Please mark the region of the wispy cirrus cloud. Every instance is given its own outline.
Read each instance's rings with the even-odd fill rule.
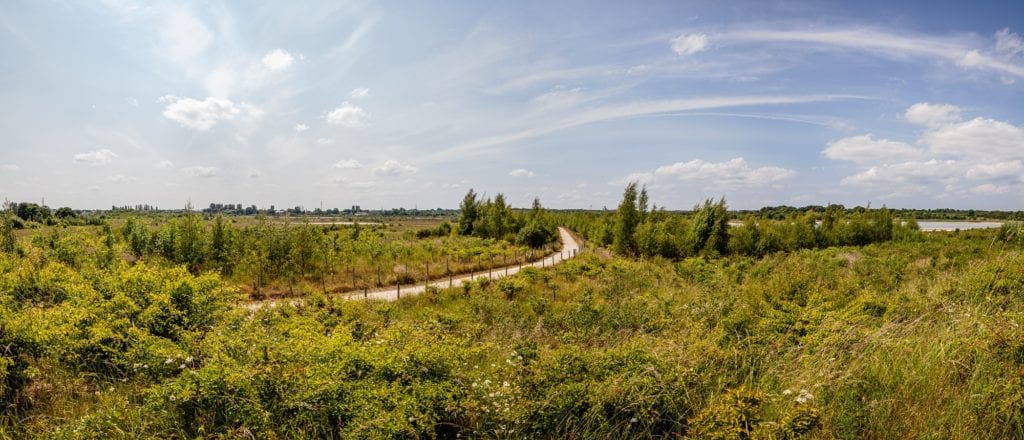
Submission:
[[[442,162],[465,156],[479,153],[495,147],[548,134],[569,128],[608,121],[695,110],[794,104],[849,100],[863,100],[872,98],[862,96],[838,95],[791,95],[769,96],[762,95],[714,97],[682,99],[634,101],[598,107],[576,113],[538,127],[527,128],[522,130],[468,141],[428,155],[424,158],[424,162]]]
[[[788,30],[766,29],[737,30],[716,34],[709,37],[713,41],[729,43],[763,42],[805,44],[869,52],[881,55],[900,57],[911,56],[921,56],[944,60],[964,68],[976,68],[1024,78],[1024,65],[995,55],[985,47],[975,42],[975,38],[960,36],[936,36],[920,34],[903,34],[887,30],[863,27],[845,29],[823,30]],[[1012,47],[1013,43],[1004,42],[1003,46]]]

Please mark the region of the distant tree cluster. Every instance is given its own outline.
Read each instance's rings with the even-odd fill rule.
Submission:
[[[63,207],[53,210],[47,206],[29,202],[21,202],[19,203],[6,203],[4,209],[3,220],[8,227],[15,229],[20,229],[42,225],[50,226],[60,224],[76,225],[91,224],[99,224],[98,220],[84,218],[76,211],[68,207]]]
[[[724,199],[716,201],[709,199],[698,205],[688,214],[669,213],[654,206],[648,208],[649,199],[646,189],[633,182],[625,188],[622,200],[614,214],[579,213],[563,216],[563,221],[600,245],[610,247],[617,254],[630,256],[679,258],[699,255],[716,256],[731,254],[761,256],[780,251],[850,245],[864,245],[883,241],[912,239],[920,235],[916,220],[912,219],[904,223],[895,222],[892,212],[886,208],[876,209],[863,208],[849,212],[837,205],[801,212],[790,212],[782,218],[777,218],[780,211],[770,208],[759,216],[749,213],[742,217],[742,223],[729,224],[731,216]]]
[[[492,199],[480,200],[474,190],[470,188],[460,205],[460,215],[457,230],[458,234],[509,241],[534,247],[540,247],[557,239],[557,230],[538,199],[534,199],[531,209],[524,213],[515,211],[507,204],[503,194],[499,193]]]

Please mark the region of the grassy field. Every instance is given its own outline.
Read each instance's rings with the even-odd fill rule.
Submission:
[[[1024,261],[1019,242],[1007,243],[995,230],[924,234],[919,240],[772,254],[768,256],[639,260],[614,257],[598,249],[554,268],[530,271],[492,283],[482,279],[463,289],[437,290],[389,304],[327,298],[315,292],[305,304],[251,312],[237,305],[238,284],[213,273],[193,275],[180,266],[121,261],[101,269],[85,247],[76,269],[61,261],[54,251],[26,245],[24,255],[0,257],[2,302],[4,436],[11,438],[409,438],[1022,438],[1024,431]]]

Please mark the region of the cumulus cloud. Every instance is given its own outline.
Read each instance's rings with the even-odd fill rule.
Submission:
[[[874,139],[871,134],[849,137],[831,142],[822,153],[825,157],[835,160],[844,160],[862,163],[896,160],[902,160],[918,158],[923,155],[923,151],[905,143],[883,139]]]
[[[692,34],[682,34],[670,40],[672,50],[677,54],[682,56],[689,55],[705,50],[708,44],[708,38],[706,34],[698,33]]]
[[[961,117],[959,107],[947,104],[938,105],[927,103],[918,103],[913,105],[905,112],[905,116],[908,121],[916,124],[928,126],[936,126],[948,123],[959,121]]]
[[[751,167],[744,158],[740,157],[722,162],[710,162],[698,159],[661,166],[650,172],[636,172],[617,180],[608,183],[612,185],[621,185],[631,182],[635,182],[646,185],[666,179],[671,179],[684,182],[700,183],[708,187],[733,188],[760,186],[774,184],[789,178],[796,174],[794,170],[773,166]]]
[[[979,159],[1007,159],[1024,158],[1024,129],[1006,122],[979,117],[968,121],[940,126],[925,134],[921,141],[925,145],[934,153],[952,155],[975,157]]]
[[[339,125],[351,128],[358,128],[368,126],[370,115],[367,111],[360,107],[353,105],[348,102],[343,102],[342,105],[329,112],[326,117],[329,124]]]
[[[745,187],[772,184],[791,177],[795,175],[795,171],[775,166],[753,167],[747,164],[744,158],[740,157],[724,162],[708,162],[700,159],[696,159],[686,162],[679,162],[657,168],[654,172],[654,177],[673,177],[682,181],[700,181],[728,187]]]
[[[174,166],[173,162],[172,162],[168,160],[163,160],[153,165],[155,168],[160,169],[164,169],[173,168]]]
[[[292,65],[294,58],[292,54],[282,49],[274,49],[263,56],[261,60],[262,65],[269,70],[274,71],[281,71],[286,69]]]
[[[1024,173],[1024,167],[1019,159],[1013,161],[992,163],[986,164],[976,164],[967,169],[965,175],[968,179],[987,180],[1009,179],[1019,177]]]
[[[364,165],[357,160],[353,159],[344,159],[339,161],[332,165],[332,168],[337,169],[360,169]]]
[[[842,184],[877,185],[887,186],[895,184],[912,183],[942,183],[951,184],[957,181],[956,173],[959,168],[957,162],[953,160],[939,160],[933,159],[926,161],[911,161],[873,166],[860,173],[842,179]]]
[[[373,173],[380,175],[392,175],[411,174],[416,172],[419,170],[414,166],[394,160],[387,160],[381,165],[373,169]]]
[[[970,189],[970,192],[977,194],[988,195],[996,195],[1005,194],[1010,191],[1010,187],[1006,185],[997,185],[989,183],[987,184],[982,184],[974,187]]]
[[[118,155],[108,149],[101,149],[83,153],[75,154],[73,158],[75,162],[86,164],[92,166],[98,166],[108,164]]]
[[[176,122],[183,127],[199,131],[206,131],[221,121],[233,119],[243,111],[228,99],[209,97],[201,101],[191,98],[181,98],[170,95],[166,95],[158,100],[167,104],[162,114],[166,118]]]
[[[294,126],[293,129],[296,132],[303,132],[308,130],[309,126],[305,124],[299,123]]]
[[[20,169],[19,165],[13,164],[0,164],[0,171],[11,172],[19,171]]]
[[[181,172],[185,175],[190,177],[205,178],[209,178],[218,177],[220,174],[220,169],[216,167],[208,166],[192,166],[181,169]]]
[[[353,99],[358,99],[366,97],[370,95],[370,89],[361,87],[354,89],[350,92],[350,97]]]
[[[533,177],[534,173],[532,171],[522,168],[518,168],[520,169],[515,169],[510,172],[509,175],[515,177]]]
[[[1003,194],[1021,185],[1024,172],[1024,128],[1002,121],[979,117],[965,121],[961,120],[959,108],[955,106],[920,103],[910,107],[904,115],[909,122],[926,126],[926,130],[914,146],[899,141],[876,140],[867,135],[848,138],[830,144],[822,153],[825,157],[873,165],[843,179],[840,183],[896,191],[893,195],[908,195],[914,193],[953,194],[963,196],[974,194],[990,195]]]

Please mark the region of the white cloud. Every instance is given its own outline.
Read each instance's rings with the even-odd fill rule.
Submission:
[[[708,38],[706,34],[698,33],[693,34],[683,34],[676,37],[671,40],[671,48],[676,54],[684,56],[693,54],[705,50],[708,44]]]
[[[633,182],[643,185],[653,182],[655,178],[654,174],[650,172],[636,172],[628,175],[621,179],[610,181],[608,185],[617,186],[623,186]]]
[[[541,107],[548,108],[564,108],[576,105],[582,101],[582,88],[578,87],[572,88],[560,87],[556,87],[550,91],[536,97],[532,100]]]
[[[961,39],[943,38],[924,35],[906,35],[866,28],[832,30],[749,30],[723,33],[715,36],[716,41],[765,42],[796,43],[830,46],[844,49],[866,51],[897,58],[912,55],[939,59],[954,63],[962,67],[982,69],[1024,78],[1024,65],[1004,61],[980,52],[978,47],[972,47],[970,42]]]
[[[906,119],[911,122],[916,124],[928,126],[936,126],[953,122],[959,121],[961,117],[959,107],[953,105],[945,104],[939,105],[927,103],[917,103],[908,108],[905,114]]]
[[[192,166],[181,169],[181,172],[185,175],[190,177],[205,178],[211,178],[216,177],[220,175],[220,169],[215,167],[209,166]]]
[[[309,130],[309,126],[305,124],[299,123],[294,126],[293,129],[296,132],[303,132]]]
[[[1011,57],[1024,53],[1024,42],[1018,34],[1012,32],[1007,28],[997,31],[995,35],[996,41],[996,51]]]
[[[664,178],[673,178],[679,181],[701,183],[709,187],[722,188],[752,187],[774,184],[791,177],[796,174],[793,170],[772,166],[752,167],[741,157],[722,162],[710,162],[699,159],[695,159],[685,162],[678,162],[656,168],[653,172],[639,172],[633,173],[621,179],[609,182],[610,185],[623,185],[630,182],[635,182],[647,185]]]
[[[166,15],[166,19],[160,30],[160,38],[163,48],[161,52],[165,54],[172,60],[180,65],[185,66],[193,59],[205,52],[214,42],[214,36],[202,21],[185,8],[178,8]]]
[[[960,60],[957,60],[957,64],[962,67],[974,67],[983,66],[986,61],[986,57],[981,54],[978,50],[969,50],[961,56]]]
[[[1005,194],[1010,191],[1010,187],[1006,185],[997,185],[988,183],[976,186],[970,189],[970,192],[978,194],[987,195],[994,195]]]
[[[684,99],[637,101],[598,107],[575,113],[565,118],[536,126],[516,132],[486,137],[462,143],[426,156],[420,160],[427,162],[441,162],[449,160],[465,158],[467,155],[494,147],[544,135],[569,128],[608,121],[645,116],[687,111],[747,106],[780,105],[862,99],[865,97],[846,95],[828,95],[762,96],[745,96],[713,97]]]
[[[118,174],[112,175],[107,177],[107,181],[115,183],[131,183],[137,181],[137,179],[133,177],[122,175],[124,174]]]
[[[261,62],[264,67],[272,71],[279,71],[284,70],[291,66],[294,60],[294,58],[292,54],[282,49],[274,49],[263,56]]]
[[[933,152],[937,154],[965,156],[985,160],[1006,160],[1024,158],[1024,129],[1005,122],[980,117],[972,120],[959,123],[944,125],[928,132],[923,136],[921,142]]]
[[[20,170],[19,166],[15,164],[4,164],[0,165],[0,171],[11,172],[15,172]]]
[[[409,174],[417,172],[418,168],[409,164],[399,162],[395,160],[387,160],[381,165],[373,169],[373,173],[380,175],[394,175]]]
[[[887,186],[908,183],[923,183],[927,184],[938,183],[952,184],[958,181],[957,175],[961,169],[960,164],[953,160],[939,160],[934,159],[926,161],[910,161],[892,164],[873,166],[860,173],[844,178],[841,183],[848,184]]]
[[[329,145],[333,143],[333,139],[327,138],[319,138],[315,140],[318,145]]]
[[[159,101],[168,103],[162,114],[166,118],[176,122],[184,127],[199,131],[204,131],[208,130],[220,121],[233,119],[240,114],[242,110],[228,99],[209,97],[201,101],[191,98],[181,98],[170,95],[162,96]]]
[[[679,162],[657,168],[653,174],[657,177],[670,176],[682,181],[699,181],[726,187],[736,187],[759,186],[775,183],[789,178],[795,175],[795,171],[775,166],[768,166],[753,168],[748,165],[744,158],[740,157],[724,162],[708,162],[700,159],[696,159],[686,162]]]
[[[357,160],[353,159],[344,159],[339,161],[332,165],[332,168],[337,169],[360,169],[364,165]]]
[[[835,160],[844,160],[862,163],[897,160],[905,160],[918,158],[925,154],[922,150],[901,142],[893,141],[886,139],[874,139],[870,133],[865,135],[843,138],[828,144],[827,148],[822,151],[823,156]]]
[[[1024,166],[1022,166],[1022,162],[1018,160],[1013,161],[975,164],[966,170],[965,177],[969,179],[982,180],[999,180],[1020,177],[1024,172]]]
[[[354,89],[350,92],[350,97],[353,99],[357,99],[364,98],[370,95],[370,89],[361,87]]]
[[[98,166],[110,163],[114,158],[119,157],[115,153],[108,149],[100,149],[83,153],[75,154],[73,158],[75,162],[82,163],[92,166]]]
[[[153,165],[155,168],[160,169],[164,169],[173,168],[174,166],[173,162],[172,162],[168,160],[163,160]]]
[[[256,169],[252,169],[247,173],[247,177],[251,179],[256,179],[262,177],[263,174],[260,170]]]
[[[522,168],[518,168],[520,169],[515,169],[510,172],[509,175],[515,177],[533,177],[534,173],[532,171]]]
[[[928,193],[933,195],[1002,194],[1024,181],[1024,128],[1002,121],[978,117],[968,121],[961,121],[959,108],[955,106],[920,103],[909,108],[905,115],[907,121],[927,126],[916,147],[888,140],[870,142],[870,135],[847,138],[861,140],[870,145],[870,159],[857,162],[877,162],[872,166],[842,180],[843,184],[861,185],[895,192],[889,196],[906,196],[917,193]],[[830,145],[822,154],[833,159],[850,159],[854,154],[834,154],[835,143]]]
[[[360,107],[344,102],[342,105],[329,112],[326,117],[329,124],[340,125],[351,128],[355,128],[366,127],[369,122],[370,115],[367,111]]]

